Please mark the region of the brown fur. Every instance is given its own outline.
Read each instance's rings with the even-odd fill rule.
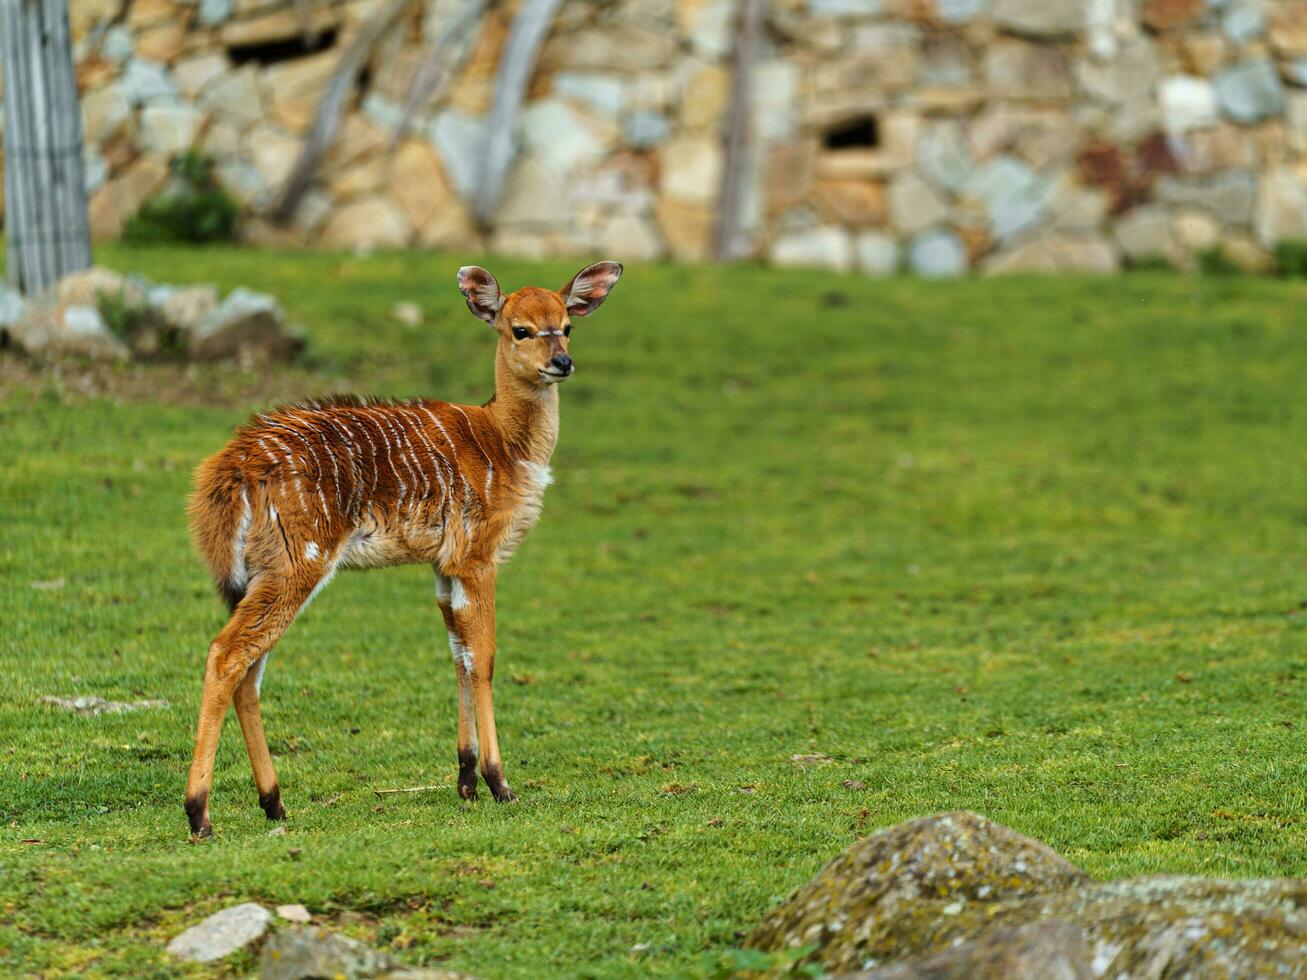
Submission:
[[[505,779],[497,742],[491,690],[495,649],[494,594],[496,571],[539,517],[546,468],[558,436],[558,382],[570,374],[569,317],[589,314],[604,300],[622,272],[614,262],[587,267],[559,292],[529,287],[504,298],[491,274],[471,266],[460,271],[459,284],[472,311],[498,333],[495,397],[480,407],[427,400],[393,401],[336,396],[278,408],[252,417],[222,451],[200,464],[190,505],[193,537],[231,611],[231,619],[210,646],[186,808],[193,835],[211,834],[207,807],[220,728],[228,705],[235,703],[261,803],[270,820],[286,816],[260,716],[258,683],[266,657],[305,603],[340,569],[428,562],[436,571],[439,603],[454,653],[459,692],[459,791],[466,799],[475,797],[477,742],[482,776],[498,801],[515,798]]]

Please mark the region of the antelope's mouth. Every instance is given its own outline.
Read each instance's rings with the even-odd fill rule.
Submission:
[[[575,369],[564,372],[558,372],[542,369],[537,372],[543,380],[548,384],[557,384],[569,378]]]

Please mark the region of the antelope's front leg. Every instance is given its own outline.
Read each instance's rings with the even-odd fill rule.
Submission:
[[[492,567],[450,577],[450,607],[454,622],[451,634],[451,647],[456,637],[463,650],[453,647],[461,656],[466,673],[470,675],[475,728],[479,741],[481,775],[497,801],[510,802],[516,798],[504,778],[495,725],[492,688],[495,653],[495,573]],[[463,700],[460,695],[460,717]]]
[[[435,570],[437,598],[448,635],[450,647],[457,678],[457,756],[459,765],[458,790],[461,798],[472,801],[477,795],[477,777],[478,743],[472,680],[472,662],[458,632],[452,607],[452,579]]]

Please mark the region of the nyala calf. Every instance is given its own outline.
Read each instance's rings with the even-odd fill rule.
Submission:
[[[575,371],[568,349],[572,318],[592,314],[620,280],[622,265],[602,261],[584,269],[559,291],[529,287],[504,296],[494,276],[478,266],[460,269],[457,283],[471,311],[497,333],[494,398],[479,407],[424,400],[397,402],[340,397],[313,401],[254,416],[223,450],[200,465],[190,508],[194,537],[232,614],[209,648],[185,808],[193,836],[212,836],[208,805],[217,746],[228,705],[234,701],[262,807],[270,820],[286,817],[260,716],[260,685],[270,652],[294,619],[339,569],[427,563],[434,568],[436,597],[446,626],[457,678],[459,794],[469,800],[477,794],[477,768],[496,801],[512,801],[497,742],[492,693],[495,652],[495,588],[497,567],[510,556],[539,516],[559,427],[558,385]]]

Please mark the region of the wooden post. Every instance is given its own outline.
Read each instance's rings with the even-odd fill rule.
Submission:
[[[30,296],[92,263],[84,174],[82,118],[77,96],[65,0],[0,0],[0,59],[4,71],[5,229],[7,241],[7,278],[12,287]]]
[[[765,0],[740,0],[738,27],[734,51],[734,71],[731,96],[728,112],[721,185],[718,202],[718,216],[713,257],[719,261],[728,261],[738,258],[743,250],[739,241],[741,201],[741,187],[749,160],[752,142],[753,78],[757,44],[761,32]]]

